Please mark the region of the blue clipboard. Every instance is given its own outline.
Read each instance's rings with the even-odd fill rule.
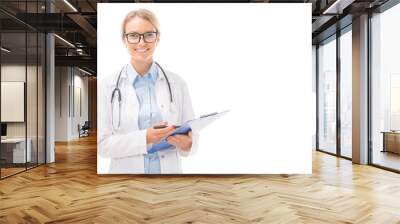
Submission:
[[[228,112],[230,110],[225,110],[227,111],[219,112],[221,113],[216,112],[205,115],[203,115],[196,119],[190,120],[186,122],[174,131],[170,136],[176,135],[178,134],[182,134],[187,135],[194,127],[196,130],[200,130]],[[148,151],[148,153],[152,153],[163,150],[172,149],[174,146],[168,143],[168,142],[165,137],[158,143],[153,145]]]
[[[165,137],[165,139],[163,139],[158,143],[153,145],[148,151],[148,153],[152,153],[163,150],[169,149],[175,147],[169,143],[168,142]],[[181,126],[173,132],[170,136],[176,135],[179,134],[188,134],[189,131],[191,131],[191,128],[188,123],[185,123],[185,124]]]

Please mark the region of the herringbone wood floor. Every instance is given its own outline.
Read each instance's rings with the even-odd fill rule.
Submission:
[[[96,139],[91,137],[67,144],[57,144],[56,163],[40,167],[4,180],[0,181],[0,223],[173,223],[374,223],[400,223],[400,175],[368,166],[351,165],[351,162],[318,152],[313,152],[313,175],[239,175],[207,176],[203,175],[181,176],[159,176],[155,177],[122,175],[116,176],[97,176],[96,171]]]

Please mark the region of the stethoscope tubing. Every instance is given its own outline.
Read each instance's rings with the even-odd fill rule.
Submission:
[[[119,129],[121,122],[121,110],[122,98],[121,91],[119,87],[121,76],[124,69],[125,69],[125,72],[127,72],[127,65],[122,68],[118,76],[117,81],[115,87],[112,92],[111,97],[111,119],[113,131]],[[156,62],[155,63],[159,69],[160,67],[161,72],[162,72],[164,77],[166,80],[169,92],[170,98],[170,102],[173,103],[173,98],[171,86],[168,78],[163,68]],[[118,94],[118,123],[117,128],[115,128],[114,119],[114,103],[115,95]]]

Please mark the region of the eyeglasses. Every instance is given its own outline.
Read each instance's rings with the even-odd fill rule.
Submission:
[[[147,32],[142,34],[136,33],[131,33],[125,34],[126,40],[127,38],[128,43],[132,44],[136,44],[140,42],[141,38],[143,37],[144,42],[148,43],[152,43],[156,41],[158,33],[159,32]]]

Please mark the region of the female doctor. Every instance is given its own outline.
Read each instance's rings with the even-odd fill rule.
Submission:
[[[140,9],[128,13],[122,24],[122,39],[131,57],[130,62],[124,66],[116,73],[101,80],[99,92],[100,97],[99,104],[98,152],[102,157],[110,158],[109,173],[123,174],[127,173],[140,174],[149,174],[182,173],[180,156],[187,156],[193,153],[197,147],[198,135],[190,131],[187,135],[176,135],[168,137],[167,140],[174,148],[149,153],[149,150],[153,144],[159,143],[161,139],[167,137],[175,130],[175,126],[194,118],[194,114],[188,90],[184,81],[177,75],[162,68],[158,63],[153,60],[153,54],[160,40],[160,29],[158,21],[153,13],[145,9]],[[165,125],[165,128],[155,128],[156,125]]]

